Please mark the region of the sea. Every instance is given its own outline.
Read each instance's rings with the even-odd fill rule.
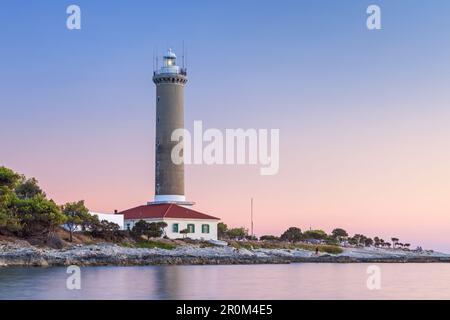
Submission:
[[[110,299],[166,300],[191,299],[199,300],[216,299],[256,299],[261,300],[288,299],[355,299],[359,300],[378,299],[450,299],[450,263],[431,263],[427,264],[399,263],[373,264],[305,263],[293,264],[241,265],[172,266],[106,267],[91,267],[7,268],[0,268],[0,299],[30,299],[34,300],[87,299],[101,300]]]

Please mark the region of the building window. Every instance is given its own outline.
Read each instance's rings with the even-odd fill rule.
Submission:
[[[189,224],[187,225],[188,233],[195,233],[195,225],[193,224]]]
[[[209,232],[210,234],[210,226],[207,224],[203,224],[202,227],[202,233],[208,234]]]
[[[130,223],[127,223],[127,230],[130,231],[131,229]]]
[[[179,231],[179,225],[178,223],[174,223],[172,226],[172,232],[174,233],[178,233]]]

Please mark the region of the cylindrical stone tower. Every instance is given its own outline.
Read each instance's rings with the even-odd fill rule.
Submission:
[[[185,203],[184,178],[184,164],[176,165],[171,158],[171,153],[174,146],[179,143],[176,141],[171,141],[172,132],[177,129],[184,128],[184,88],[187,81],[186,69],[176,65],[176,56],[170,49],[163,58],[163,66],[154,72],[153,81],[156,86],[156,145],[155,152],[156,156],[155,169],[155,203],[167,202],[174,203]]]

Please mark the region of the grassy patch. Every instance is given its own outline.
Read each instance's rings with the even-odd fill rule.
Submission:
[[[260,243],[250,242],[231,241],[230,241],[228,242],[231,247],[238,249],[244,249],[251,250],[261,248],[261,244]]]
[[[209,248],[216,247],[215,245],[209,242],[205,241],[201,241],[199,244],[200,248]]]
[[[126,247],[139,248],[153,249],[156,248],[170,250],[176,248],[176,245],[169,243],[158,241],[148,240],[143,241],[145,240],[135,243],[131,244],[124,244],[122,245]]]
[[[334,245],[320,244],[317,245],[305,243],[294,243],[274,241],[263,241],[259,242],[253,241],[228,241],[229,245],[234,248],[239,249],[243,248],[249,250],[262,248],[265,249],[286,249],[290,250],[301,249],[305,250],[314,251],[318,248],[320,253],[321,252],[332,254],[338,254],[343,252],[342,248],[338,246]]]
[[[332,245],[324,245],[320,244],[318,245],[302,243],[297,243],[293,245],[293,246],[300,249],[314,251],[318,248],[320,253],[321,252],[332,254],[339,254],[343,252],[342,248],[338,246]]]

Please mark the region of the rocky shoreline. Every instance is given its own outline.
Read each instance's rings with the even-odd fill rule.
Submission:
[[[301,263],[431,263],[450,262],[450,255],[436,252],[419,252],[371,248],[345,248],[343,253],[334,255],[330,254],[315,255],[312,251],[298,249],[294,250],[278,249],[257,249],[253,250],[241,249],[235,249],[231,247],[213,247],[201,248],[197,246],[183,246],[171,250],[161,249],[146,249],[122,247],[114,244],[81,245],[59,250],[47,248],[40,248],[32,246],[23,246],[9,243],[0,245],[0,267],[41,267],[74,265],[85,266],[133,266],[156,265],[215,265],[246,264],[274,264]]]

